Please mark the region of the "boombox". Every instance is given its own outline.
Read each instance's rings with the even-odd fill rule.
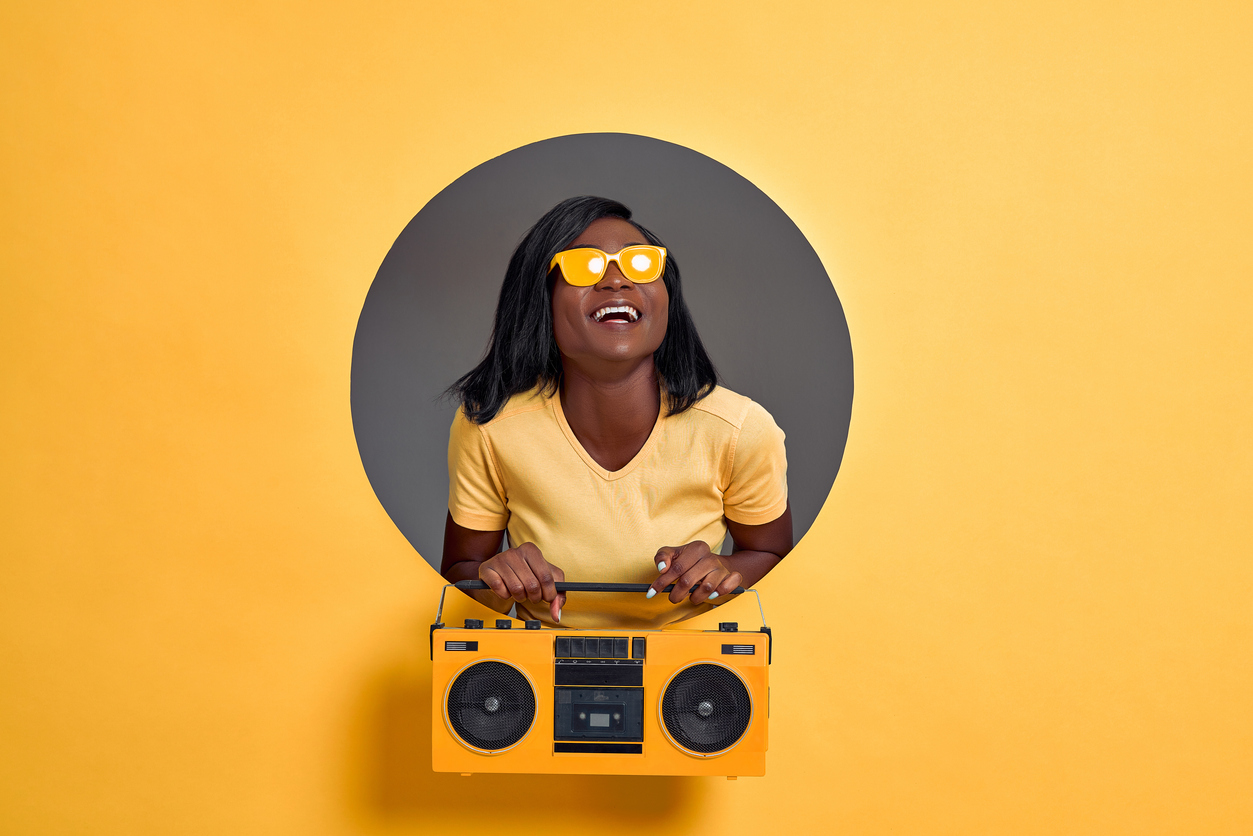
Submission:
[[[574,773],[578,774],[764,776],[769,706],[768,674],[773,638],[764,623],[760,631],[740,631],[735,623],[721,623],[718,630],[592,630],[542,629],[539,621],[528,621],[518,629],[512,619],[497,619],[493,629],[471,618],[460,628],[442,624],[443,593],[431,631],[433,672],[432,763],[436,772],[485,773]],[[557,583],[559,592],[647,592],[647,584]],[[448,585],[464,590],[488,588],[482,581],[465,581]]]

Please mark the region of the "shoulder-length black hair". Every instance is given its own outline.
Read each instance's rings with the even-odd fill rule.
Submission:
[[[468,420],[481,424],[491,420],[511,396],[537,388],[549,395],[556,393],[562,378],[560,356],[553,332],[550,260],[565,248],[594,221],[609,216],[631,222],[651,245],[665,246],[653,233],[631,220],[631,210],[620,202],[590,195],[566,199],[547,212],[527,233],[511,257],[500,292],[493,328],[483,361],[449,387],[448,394],[461,402]],[[663,279],[669,295],[669,312],[666,334],[653,359],[665,392],[668,414],[682,413],[711,392],[718,381],[716,370],[708,357],[682,296],[679,266],[668,251]]]

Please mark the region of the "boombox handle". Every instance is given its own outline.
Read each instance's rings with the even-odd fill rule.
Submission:
[[[646,593],[651,588],[651,584],[633,583],[555,582],[556,592],[615,592]],[[441,621],[446,591],[452,586],[462,591],[485,590],[490,588],[483,580],[465,580],[443,586],[436,616],[435,623],[431,625],[431,655],[433,660],[433,631],[445,626]],[[768,646],[768,664],[772,659],[772,636],[770,628],[766,624],[763,607],[757,590],[738,587],[731,594],[740,594],[751,591],[756,597],[762,620],[761,632],[767,634]],[[671,592],[675,585],[671,584],[662,589],[662,592]]]

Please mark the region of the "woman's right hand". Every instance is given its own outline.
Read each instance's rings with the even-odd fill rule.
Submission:
[[[501,600],[511,599],[519,603],[537,603],[541,601],[548,603],[553,621],[559,623],[566,595],[556,591],[555,583],[566,580],[561,568],[547,562],[536,545],[528,542],[499,553],[478,564],[478,575]]]

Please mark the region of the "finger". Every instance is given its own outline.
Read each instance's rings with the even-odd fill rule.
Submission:
[[[565,592],[559,593],[553,603],[556,604],[557,608],[554,618],[555,623],[560,623],[562,610],[565,604],[567,597]],[[557,582],[564,582],[565,578],[564,571],[558,566],[550,564],[554,579],[554,584]]]
[[[655,581],[653,587],[659,592],[666,586],[672,583],[676,583],[681,576],[704,557],[710,554],[708,545],[702,541],[697,541],[672,549],[668,566]]]
[[[512,566],[507,563],[502,563],[498,568],[502,579],[509,593],[506,597],[511,598],[517,602],[521,603],[527,601],[526,588],[522,581],[517,575]]]
[[[698,561],[675,581],[675,586],[669,597],[672,603],[679,603],[691,593],[693,604],[701,603],[714,591],[715,585],[723,579],[726,569],[710,555]]]
[[[717,589],[726,576],[726,570],[720,567],[693,584],[690,600],[693,605],[699,605],[718,598]]]
[[[528,601],[537,603],[544,600],[543,591],[543,584],[536,572],[528,562],[522,560],[514,568],[525,589],[525,596]]]
[[[550,565],[544,559],[538,547],[533,547],[522,553],[539,584],[538,597],[531,600],[542,600],[548,602],[554,601],[557,595],[554,574]]]
[[[728,570],[722,580],[715,582],[713,591],[702,598],[698,598],[697,594],[692,594],[692,603],[696,604],[708,602],[716,606],[726,602],[732,596],[734,589],[741,585],[742,579],[740,573]],[[706,580],[710,580],[713,576],[707,576]],[[703,582],[699,591],[703,591]]]
[[[664,572],[672,562],[673,557],[679,550],[678,548],[666,546],[659,549],[654,558],[654,562],[657,567],[657,572]]]
[[[527,601],[537,602],[541,600],[542,587],[531,566],[527,559],[528,544],[507,551],[501,554],[501,559],[521,584],[523,589],[523,598],[514,598],[520,602]]]
[[[677,575],[674,567],[677,557],[682,551],[684,547],[667,547],[660,548],[654,558],[659,574],[652,584],[650,589],[646,594],[646,598],[651,598],[666,587]]]
[[[480,565],[479,572],[479,579],[485,582],[493,593],[498,597],[502,599],[509,599],[511,596],[499,572],[492,568]]]
[[[672,565],[667,571],[668,578],[667,583],[674,583],[674,588],[670,593],[671,600],[677,603],[689,594],[693,585],[716,566],[721,566],[713,557],[706,543],[698,541],[682,548],[676,556]]]
[[[717,600],[721,603],[734,594],[734,590],[742,585],[743,581],[743,577],[739,572],[731,571],[727,575],[716,587],[714,593],[711,594],[707,600]]]
[[[565,607],[565,592],[558,592],[555,596],[552,603],[549,604],[549,612],[553,614],[553,621],[559,624],[561,623],[561,608]],[[553,573],[554,593],[556,589],[555,584],[565,579],[565,572],[555,565],[549,563],[549,567]]]

